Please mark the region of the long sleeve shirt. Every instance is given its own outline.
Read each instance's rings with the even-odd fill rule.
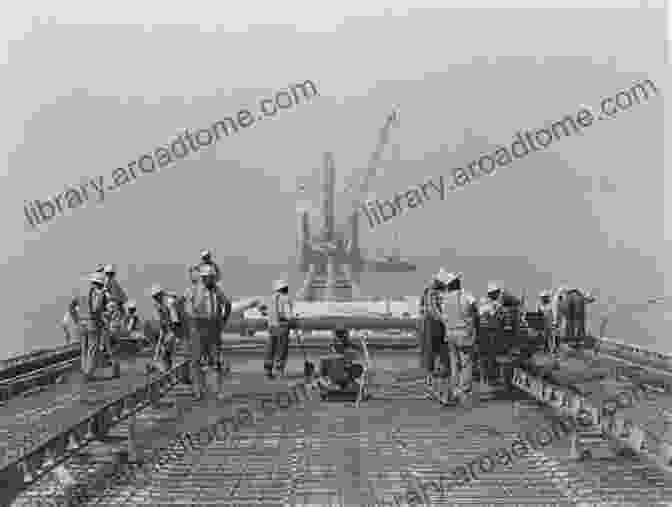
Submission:
[[[224,294],[222,290],[218,285],[210,289],[201,284],[189,289],[186,294],[185,309],[186,313],[190,318],[197,319],[206,319],[210,320],[219,319],[227,320],[231,312],[231,302]]]
[[[160,303],[155,302],[154,305],[155,314],[162,328],[166,328],[172,325],[177,325],[180,321],[175,299],[173,296],[165,295]]]
[[[126,294],[116,279],[108,279],[104,288],[108,291],[110,299],[122,305],[126,304],[128,299]]]
[[[203,262],[199,263],[196,267],[200,270],[201,266],[208,265],[212,266],[215,271],[215,281],[220,283],[221,279],[221,271],[218,265],[213,261],[207,262]]]
[[[442,318],[443,308],[443,293],[431,285],[426,287],[421,298],[419,312],[421,318],[428,318],[436,320],[440,320]]]
[[[91,319],[101,323],[103,321],[105,310],[109,297],[108,292],[104,289],[93,287],[89,290],[88,299],[88,308]]]
[[[281,322],[285,322],[293,317],[293,304],[291,299],[288,294],[275,293],[273,295],[271,304],[269,308],[269,315],[268,320],[271,327],[280,325]]]

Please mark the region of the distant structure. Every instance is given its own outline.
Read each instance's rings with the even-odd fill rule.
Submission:
[[[349,184],[343,194],[349,198],[351,207],[345,226],[339,231],[336,227],[335,202],[335,169],[334,158],[331,153],[325,153],[321,177],[321,204],[320,208],[321,230],[317,236],[311,235],[309,211],[301,208],[298,212],[298,265],[300,272],[306,274],[303,286],[297,295],[297,299],[307,301],[349,301],[362,299],[361,286],[361,272],[378,272],[395,273],[416,271],[416,266],[396,255],[372,260],[363,259],[359,238],[359,206],[367,192],[370,179],[377,174],[382,153],[389,140],[390,129],[399,124],[399,113],[395,109],[387,118],[379,134],[378,143],[370,159],[366,172],[359,181]],[[300,186],[299,191],[304,192],[306,187]]]

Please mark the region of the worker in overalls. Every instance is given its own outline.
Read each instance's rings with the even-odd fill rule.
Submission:
[[[465,291],[462,286],[463,274],[448,273],[444,278],[445,292],[443,296],[442,317],[446,331],[446,342],[450,363],[450,389],[444,394],[443,401],[447,402],[453,400],[463,402],[472,394],[474,347],[475,342],[474,329],[475,309],[473,296]]]
[[[196,400],[202,399],[206,389],[205,377],[200,365],[204,350],[209,363],[216,368],[218,384],[218,398],[224,397],[223,386],[225,373],[222,352],[221,334],[231,313],[231,303],[216,282],[217,273],[211,265],[203,265],[200,272],[201,282],[187,292],[185,299],[185,309],[188,322],[191,327],[189,332],[192,380]]]
[[[285,375],[287,361],[288,357],[290,329],[289,324],[294,315],[293,312],[293,303],[289,293],[289,287],[287,282],[283,280],[274,281],[272,300],[269,306],[268,329],[269,334],[264,361],[264,368],[268,379],[274,378],[274,367],[276,373],[281,376]]]
[[[496,362],[497,352],[497,346],[498,322],[496,318],[497,302],[489,297],[481,298],[478,310],[479,314],[479,328],[478,343],[480,363],[481,390],[486,390],[494,386],[497,381],[497,366]]]
[[[175,299],[158,285],[154,285],[151,290],[151,296],[154,304],[155,316],[159,326],[159,336],[154,349],[153,362],[149,367],[151,369],[157,369],[162,372],[169,371],[172,367],[176,344],[176,333],[180,324],[179,316],[175,304]]]
[[[421,365],[426,372],[425,384],[429,386],[433,384],[434,378],[440,375],[448,376],[450,367],[446,347],[444,347],[445,327],[442,316],[443,295],[445,291],[448,274],[442,267],[438,273],[433,276],[430,282],[423,291],[419,306]],[[436,358],[440,358],[441,368],[440,372],[436,371]]]
[[[109,264],[104,267],[105,281],[105,287],[109,295],[109,300],[117,303],[119,311],[125,316],[125,306],[128,300],[127,296],[116,277],[116,266]]]
[[[123,326],[123,322],[124,318],[120,308],[116,301],[108,301],[106,305],[106,312],[104,313],[105,329],[103,334],[104,340],[104,345],[106,352],[106,362],[113,367],[114,377],[119,377],[120,367],[118,353]]]
[[[64,331],[66,339],[66,345],[69,345],[71,342],[80,341],[80,320],[79,299],[76,297],[71,300],[62,322],[62,327]]]
[[[81,354],[83,379],[85,383],[91,379],[97,366],[99,357],[102,352],[103,342],[103,336],[105,332],[105,320],[104,315],[108,298],[108,294],[104,287],[105,283],[105,277],[103,273],[95,272],[88,279],[91,285],[87,296],[88,320],[86,329],[82,337],[81,344]]]
[[[545,290],[539,294],[539,301],[536,308],[536,312],[543,314],[544,330],[543,332],[545,345],[545,351],[550,354],[556,353],[558,348],[558,344],[556,339],[557,335],[554,328],[553,317],[553,308],[551,291]]]

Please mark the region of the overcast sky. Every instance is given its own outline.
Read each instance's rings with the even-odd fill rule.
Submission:
[[[296,182],[307,181],[309,194],[317,198],[315,175],[325,150],[334,151],[339,189],[350,172],[364,166],[375,144],[377,133],[394,103],[401,108],[401,124],[391,141],[400,145],[400,162],[383,164],[386,173],[372,182],[372,190],[382,198],[438,175],[511,141],[518,130],[540,127],[647,78],[665,88],[664,60],[665,27],[661,2],[609,1],[610,10],[588,0],[555,2],[566,9],[524,9],[539,2],[516,2],[517,9],[486,9],[488,2],[450,2],[473,7],[448,9],[415,0],[411,10],[394,2],[242,2],[228,8],[226,2],[160,3],[24,2],[12,6],[20,11],[1,17],[0,34],[10,39],[1,55],[3,161],[2,214],[6,326],[20,336],[31,324],[26,317],[70,290],[97,262],[116,261],[123,277],[126,265],[181,265],[195,260],[200,249],[211,246],[225,265],[227,257],[237,257],[235,273],[228,273],[232,292],[240,294],[247,278],[255,278],[255,264],[289,266],[295,249]],[[609,295],[661,293],[670,253],[663,241],[672,231],[664,227],[663,101],[660,97],[555,144],[440,202],[432,202],[361,236],[368,250],[390,249],[397,231],[403,256],[437,258],[454,249],[462,257],[476,259],[497,275],[497,257],[520,257],[554,278],[601,289]],[[204,127],[289,85],[310,79],[317,85],[320,96],[224,140],[204,152],[107,195],[102,205],[88,204],[33,231],[26,223],[22,209],[26,201],[45,199],[86,178],[104,175],[171,139],[180,129]]]

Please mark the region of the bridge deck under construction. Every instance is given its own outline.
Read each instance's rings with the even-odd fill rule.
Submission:
[[[232,375],[227,381],[227,392],[241,394],[228,400],[193,402],[187,385],[179,384],[157,404],[138,413],[135,443],[144,465],[127,464],[128,424],[122,422],[113,428],[104,440],[94,442],[17,497],[13,506],[67,505],[116,505],[364,505],[368,504],[395,505],[394,496],[402,497],[415,478],[427,483],[493,449],[509,447],[522,428],[531,430],[552,419],[548,411],[523,393],[502,399],[484,400],[471,407],[443,407],[427,398],[422,382],[396,380],[396,374],[417,366],[417,352],[374,351],[375,380],[372,399],[357,409],[350,403],[322,402],[317,396],[224,435],[202,430],[224,415],[229,415],[250,402],[243,393],[281,391],[301,375],[303,356],[291,353],[289,380],[264,381],[261,355],[247,352],[232,353]],[[608,455],[580,462],[570,455],[569,440],[560,438],[544,449],[479,475],[477,482],[453,488],[448,494],[428,491],[433,505],[580,505],[584,502],[605,502],[615,505],[665,505],[672,500],[672,483],[645,459]],[[89,407],[77,401],[80,389],[74,376],[72,382],[26,399],[11,400],[0,412],[1,432],[15,435],[9,442],[28,444],[38,435],[76,418],[75,412]],[[656,426],[660,410],[672,405],[669,394],[660,393],[634,410]],[[118,393],[141,381],[143,367],[141,359],[127,368],[129,372],[116,386]],[[606,440],[594,445],[607,449]]]

